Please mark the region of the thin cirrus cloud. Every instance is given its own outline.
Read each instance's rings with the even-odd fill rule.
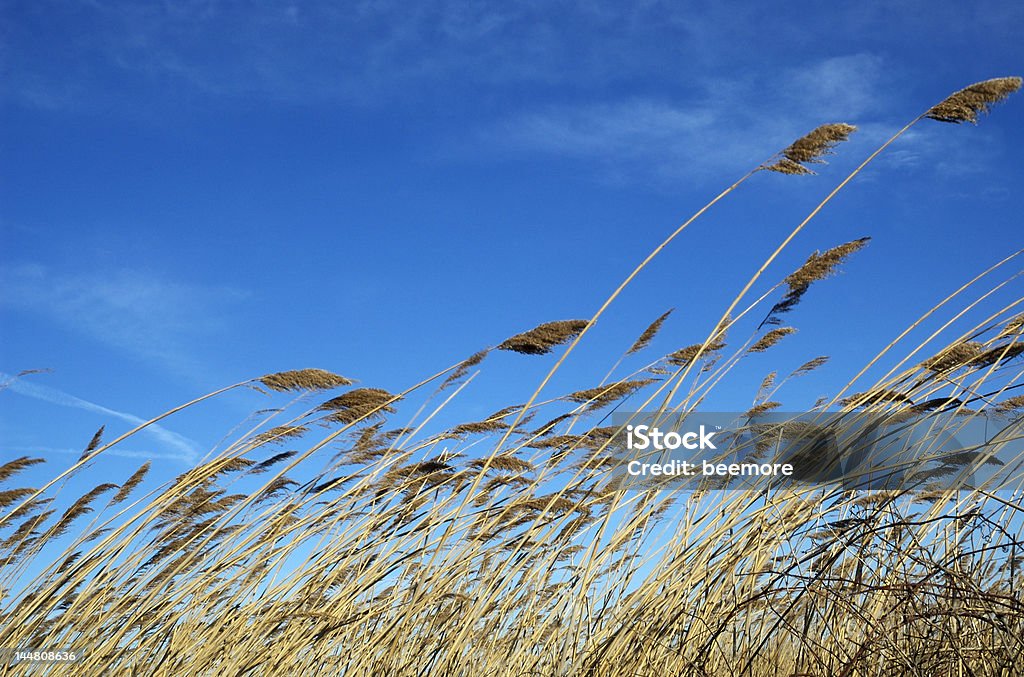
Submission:
[[[761,77],[741,79],[720,78],[696,83],[692,92],[676,101],[638,97],[619,101],[552,106],[516,113],[482,133],[485,138],[514,152],[538,152],[593,161],[601,172],[622,178],[673,180],[710,177],[727,170],[739,171],[765,159],[814,127],[827,122],[850,121],[873,114],[880,96],[882,59],[872,54],[855,54],[828,59]]]
[[[133,414],[112,409],[78,397],[57,389],[29,382],[16,376],[0,372],[0,388],[17,394],[60,406],[68,407],[119,419],[136,426],[144,424],[147,420]],[[110,455],[164,459],[177,461],[187,464],[194,464],[199,457],[199,446],[197,442],[153,422],[145,427],[141,433],[152,439],[160,448],[152,453],[117,449],[116,447],[110,450]],[[51,450],[62,453],[67,450],[55,450]]]
[[[223,330],[223,316],[233,307],[249,296],[246,291],[228,287],[216,287],[170,280],[148,273],[128,270],[78,274],[59,272],[40,264],[12,265],[0,273],[0,307],[44,316],[49,321],[117,349],[177,371],[192,372],[200,367],[188,349],[196,339]]]
[[[624,100],[540,107],[515,113],[481,131],[478,137],[511,155],[544,154],[587,162],[597,175],[614,182],[641,181],[673,184],[681,180],[721,179],[753,167],[819,125],[832,122],[849,122],[861,129],[843,151],[855,157],[871,151],[909,120],[923,112],[921,101],[911,101],[891,83],[882,58],[866,52],[824,59],[759,77],[708,80],[677,100],[636,97]],[[907,133],[879,164],[879,169],[933,168],[939,176],[947,164],[958,168],[968,164],[944,162],[941,158],[966,155],[965,140],[926,129]],[[982,135],[974,134],[973,144],[992,144]]]

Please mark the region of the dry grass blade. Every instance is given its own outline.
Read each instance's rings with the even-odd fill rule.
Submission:
[[[498,349],[522,354],[539,355],[550,353],[553,347],[560,345],[572,339],[581,333],[586,327],[588,322],[584,320],[564,320],[542,324],[529,331],[511,337],[499,345]]]
[[[980,113],[987,113],[991,105],[1001,102],[1021,87],[1022,81],[1021,77],[1002,77],[975,83],[951,95],[942,102],[933,107],[924,116],[939,121],[953,123],[969,122],[976,124]]]
[[[353,381],[344,377],[322,369],[311,368],[280,372],[266,375],[256,380],[272,390],[281,392],[286,391],[317,391],[352,385]]]
[[[627,352],[627,355],[636,353],[648,346],[660,330],[663,324],[669,316],[675,309],[670,309],[664,313],[648,326],[641,334]]]
[[[798,139],[780,153],[781,157],[776,162],[764,165],[762,169],[791,175],[812,174],[815,173],[804,165],[813,163],[824,164],[824,156],[832,153],[835,146],[844,141],[856,130],[855,126],[844,123],[831,123],[819,126],[806,135]]]

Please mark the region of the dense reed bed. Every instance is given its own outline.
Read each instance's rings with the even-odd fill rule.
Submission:
[[[705,318],[706,339],[670,351],[647,354],[673,333],[670,311],[638,330],[622,357],[649,356],[642,368],[622,373],[605,365],[575,391],[552,393],[551,379],[630,281],[705,211],[761,172],[803,175],[856,131],[849,123],[823,124],[744,176],[677,228],[587,319],[550,322],[506,339],[398,392],[363,385],[322,369],[303,369],[256,377],[173,409],[150,424],[234,389],[258,389],[272,402],[198,465],[168,483],[153,482],[147,462],[126,478],[109,477],[77,498],[65,494],[104,463],[104,453],[145,426],[108,441],[97,432],[78,462],[31,489],[18,480],[41,459],[22,457],[0,463],[0,647],[72,648],[82,653],[79,663],[0,666],[1,674],[177,675],[210,674],[467,675],[1019,675],[1024,646],[1024,605],[1018,573],[1024,561],[1022,492],[982,485],[960,490],[935,484],[882,491],[857,491],[827,483],[770,491],[624,491],[613,468],[620,460],[611,410],[678,412],[698,410],[711,391],[730,383],[742,359],[771,351],[796,330],[787,324],[810,289],[837,271],[849,257],[870,255],[867,237],[815,252],[756,299],[748,296],[779,256],[838,192],[913,125],[926,121],[970,122],[1020,87],[1020,78],[1001,78],[968,86],[920,115],[873,153],[788,232],[721,316]],[[858,374],[848,374],[817,410],[924,415],[951,411],[963,419],[997,415],[1011,421],[1022,408],[1022,296],[990,312],[984,301],[1012,292],[1017,253],[1008,255],[911,323]],[[476,421],[444,424],[446,414],[498,352],[508,359],[543,361],[548,372],[525,403],[494,402],[493,413]],[[767,372],[752,406],[752,413],[776,410],[781,386],[825,365],[827,357],[811,357],[788,376]],[[878,364],[889,371],[864,388],[862,376]],[[922,340],[916,330],[927,319],[941,328]],[[988,460],[974,456],[945,465],[947,471]]]

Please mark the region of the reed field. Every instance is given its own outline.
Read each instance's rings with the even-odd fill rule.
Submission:
[[[1014,462],[995,461],[986,449],[963,451],[916,484],[882,490],[854,490],[829,481],[756,492],[707,487],[694,491],[627,491],[615,471],[623,459],[613,412],[698,412],[711,392],[731,387],[742,363],[770,364],[773,349],[803,324],[814,323],[814,304],[834,302],[844,291],[831,279],[849,259],[872,255],[868,238],[823,244],[795,270],[780,271],[777,260],[840,192],[914,125],[977,124],[1022,85],[1016,76],[972,84],[925,110],[841,179],[818,206],[778,234],[778,245],[728,307],[715,316],[687,320],[704,333],[667,351],[653,349],[682,335],[668,310],[573,389],[558,390],[564,365],[636,275],[719,200],[742,200],[742,183],[775,171],[800,180],[857,131],[852,124],[832,122],[818,127],[743,176],[668,235],[588,318],[547,321],[469,356],[453,355],[450,368],[424,364],[401,393],[355,382],[352,375],[307,367],[259,376],[187,402],[116,438],[99,430],[70,468],[26,456],[0,462],[0,647],[7,651],[0,674],[104,675],[687,676],[999,676],[1024,674],[1024,600],[1019,569],[1024,565],[1024,497]],[[815,410],[894,417],[952,415],[965,422],[982,416],[1012,422],[1024,412],[1024,294],[1019,294],[1020,251],[1000,251],[998,241],[988,268],[960,271],[963,285],[897,334],[860,373],[843,373]],[[199,464],[169,482],[153,481],[149,462],[123,478],[104,471],[104,453],[154,424],[243,389],[258,392],[268,405],[240,424]],[[446,417],[496,358],[540,365],[542,376],[526,401],[493,401],[482,419],[450,424]],[[750,388],[750,415],[784,410],[785,384],[826,366],[828,356],[812,355],[796,370],[766,368]],[[939,481],[965,469],[997,464],[994,481],[965,485]],[[14,660],[12,649],[75,651],[75,662]],[[25,485],[43,467],[49,481]],[[863,183],[856,190],[885,191],[885,185]],[[847,274],[842,285],[869,284]],[[866,386],[864,373],[884,373]]]

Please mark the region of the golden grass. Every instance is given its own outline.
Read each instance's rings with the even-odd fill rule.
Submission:
[[[73,648],[85,653],[75,666],[50,666],[51,674],[412,675],[979,675],[1014,675],[1024,648],[1024,607],[1018,570],[1024,565],[1024,508],[1018,498],[983,487],[957,492],[930,483],[919,490],[854,492],[829,484],[764,492],[704,491],[689,493],[623,491],[614,468],[622,456],[619,428],[595,413],[624,408],[670,414],[695,410],[745,360],[764,360],[795,327],[762,328],[799,303],[811,284],[831,276],[868,242],[866,237],[814,254],[753,303],[743,298],[795,235],[876,156],[919,120],[970,121],[1020,87],[1019,78],[1003,78],[965,88],[914,120],[856,168],[787,236],[717,321],[707,317],[707,338],[601,383],[542,399],[541,393],[580,341],[623,290],[672,239],[761,169],[803,175],[855,129],[850,124],[823,125],[749,172],[677,228],[620,284],[589,320],[553,321],[507,339],[395,394],[315,368],[264,375],[181,405],[105,444],[99,430],[79,461],[36,490],[17,481],[41,461],[25,456],[0,464],[0,647]],[[954,412],[966,422],[991,411],[1007,417],[1023,408],[1019,299],[974,323],[951,342],[938,338],[1012,280],[978,291],[984,280],[1015,257],[1011,255],[936,304],[821,405],[905,417]],[[105,461],[104,452],[151,424],[235,387],[304,394],[289,407],[269,409],[251,429],[176,479],[160,484],[146,462],[121,483],[95,483],[71,501],[64,494]],[[444,414],[493,349],[540,357],[566,346],[528,401],[468,423],[444,424]],[[788,381],[825,366],[824,355],[761,378],[749,416],[780,409],[777,393]],[[944,325],[916,347],[893,353],[922,322],[943,312]],[[965,453],[934,469],[932,480],[992,459]],[[665,312],[624,353],[647,352],[670,316]],[[887,355],[895,364],[870,384],[859,379]],[[303,411],[305,393],[338,390]],[[4,674],[36,674],[46,666],[6,666]],[[410,420],[393,423],[405,410],[422,400]],[[752,317],[750,338],[734,338]],[[431,401],[451,385],[447,400]]]

